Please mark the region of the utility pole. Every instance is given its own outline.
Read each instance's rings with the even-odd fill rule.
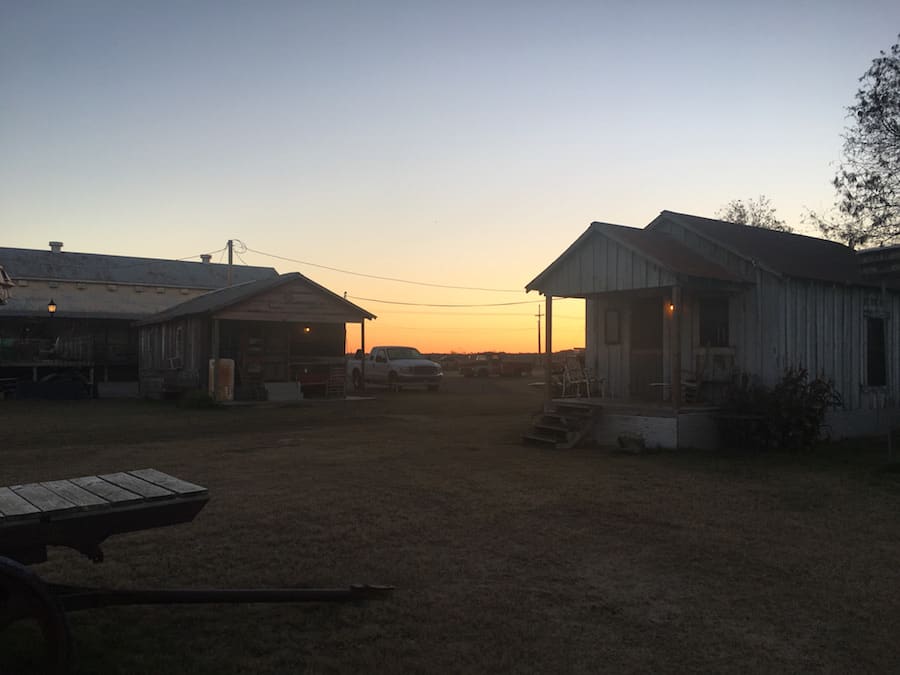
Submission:
[[[542,307],[539,303],[538,308],[538,312],[535,316],[537,317],[537,339],[538,344],[537,353],[539,356],[541,353],[541,318],[542,316],[541,311]]]
[[[232,268],[233,262],[233,240],[229,239],[227,242],[228,257],[227,280],[227,286],[229,287],[233,285],[233,272]]]

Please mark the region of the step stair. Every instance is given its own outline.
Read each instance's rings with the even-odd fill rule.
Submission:
[[[521,437],[524,443],[537,444],[558,449],[569,449],[575,447],[589,437],[595,420],[599,417],[601,410],[599,406],[573,401],[555,401],[550,408],[537,415],[533,423],[532,430]]]

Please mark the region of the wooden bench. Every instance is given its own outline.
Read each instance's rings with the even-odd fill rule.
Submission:
[[[207,489],[153,469],[131,471],[9,486],[0,488],[0,555],[28,565],[47,560],[47,546],[65,546],[77,550],[98,562],[102,560],[101,543],[110,535],[192,521],[209,499]]]
[[[72,646],[66,612],[112,606],[139,604],[235,603],[254,602],[357,602],[384,595],[393,589],[389,586],[353,585],[345,588],[227,589],[115,589],[93,588],[44,582],[28,565],[46,560],[48,546],[66,546],[79,551],[96,562],[102,562],[101,545],[110,535],[188,522],[196,516],[209,499],[207,489],[153,469],[131,471],[18,485],[0,488],[0,630],[16,621],[29,620],[38,624],[44,638],[43,672],[67,674],[71,671],[73,660]],[[5,671],[0,650],[0,674]]]

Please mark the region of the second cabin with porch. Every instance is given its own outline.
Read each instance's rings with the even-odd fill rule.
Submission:
[[[150,317],[139,324],[140,382],[142,395],[152,397],[176,396],[191,390],[209,391],[217,400],[293,400],[310,396],[343,397],[346,374],[346,323],[362,323],[376,317],[297,272],[271,278],[232,286],[205,294]]]
[[[773,386],[790,366],[833,381],[844,402],[842,409],[829,411],[828,421],[833,438],[876,433],[896,416],[900,390],[900,324],[900,292],[861,272],[860,257],[846,246],[825,240],[664,211],[644,229],[594,222],[565,252],[525,288],[541,292],[547,299],[547,344],[550,349],[553,297],[584,298],[586,315],[586,367],[600,384],[602,412],[593,426],[596,441],[615,444],[617,438],[639,436],[648,447],[713,447],[717,445],[716,408],[736,375],[745,374],[766,385]]]

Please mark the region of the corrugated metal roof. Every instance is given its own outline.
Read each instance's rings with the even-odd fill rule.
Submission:
[[[600,222],[594,222],[573,244],[539,275],[526,286],[526,291],[545,290],[542,285],[553,271],[566,263],[569,258],[583,246],[589,245],[590,239],[594,236],[604,236],[636,252],[661,268],[680,276],[740,283],[742,279],[734,273],[702,256],[663,232],[655,232],[637,228]]]
[[[221,288],[226,285],[228,265],[220,264],[61,251],[57,252],[27,249],[0,247],[0,262],[13,279],[49,279],[63,281],[94,281],[106,283],[209,289]],[[232,269],[234,283],[238,284],[259,279],[277,277],[278,273],[274,268],[236,265]]]
[[[374,315],[298,273],[294,272],[281,275],[274,278],[258,280],[209,292],[163,311],[138,323],[139,326],[165,322],[183,316],[214,313],[262,293],[294,281],[302,280],[332,299],[344,304],[347,309],[358,316],[359,320],[376,318]]]
[[[11,317],[46,317],[48,301],[53,298],[58,308],[57,316],[61,318],[85,318],[138,320],[164,310],[176,303],[180,302],[205,291],[193,289],[186,296],[177,289],[166,289],[162,294],[153,289],[136,292],[142,286],[118,286],[114,292],[98,284],[88,284],[94,288],[79,290],[74,283],[61,283],[57,288],[48,288],[44,282],[32,282],[27,286],[14,287],[7,304],[0,306],[0,319]]]
[[[664,268],[676,274],[684,276],[734,282],[742,281],[739,276],[718,264],[706,258],[665,233],[604,223],[592,223],[593,231],[604,234],[641,253]]]
[[[866,281],[861,274],[858,259],[853,250],[843,244],[814,237],[770,230],[663,210],[646,228],[651,232],[663,220],[668,219],[730,250],[740,256],[758,263],[776,273],[784,276],[840,283],[866,285]]]

